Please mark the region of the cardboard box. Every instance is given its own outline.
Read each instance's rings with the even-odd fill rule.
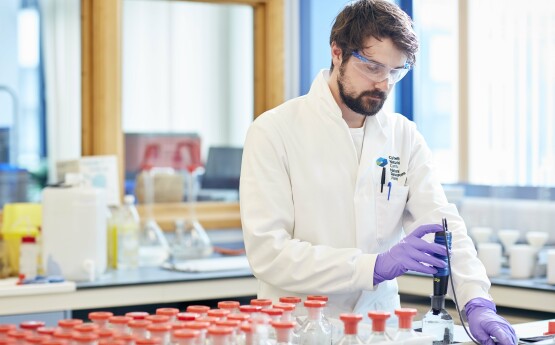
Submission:
[[[107,205],[112,206],[119,205],[121,200],[119,178],[116,155],[107,155],[105,156],[87,156],[72,160],[59,161],[56,163],[57,173],[57,180],[61,182],[65,180],[65,174],[70,173],[81,173],[85,181],[94,187],[106,189]]]

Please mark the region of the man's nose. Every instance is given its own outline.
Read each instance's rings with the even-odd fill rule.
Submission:
[[[384,92],[386,92],[388,91],[390,86],[389,85],[389,79],[390,77],[388,76],[383,80],[379,82],[375,83],[376,90],[377,89],[378,89]]]

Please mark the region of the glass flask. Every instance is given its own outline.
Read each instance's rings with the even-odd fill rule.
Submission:
[[[372,331],[369,338],[366,341],[367,344],[371,344],[376,343],[392,341],[392,340],[386,332],[386,321],[390,316],[390,312],[380,311],[369,311],[368,314],[369,317],[372,321]]]
[[[400,308],[395,310],[395,314],[398,316],[399,322],[399,326],[397,332],[394,337],[393,341],[401,341],[408,340],[414,338],[418,336],[412,328],[412,322],[414,317],[417,313],[417,310],[413,308]]]
[[[323,310],[327,302],[315,300],[307,300],[303,303],[307,311],[307,319],[303,324],[299,331],[301,345],[314,345],[312,344],[326,345],[331,344],[331,330],[328,325],[323,322]]]
[[[335,345],[353,345],[364,344],[364,342],[359,338],[358,333],[358,323],[362,320],[363,316],[359,314],[349,314],[345,313],[340,315],[340,320],[342,320],[344,324],[344,334]]]
[[[117,235],[117,268],[136,268],[139,263],[139,246],[140,224],[139,216],[134,204],[136,198],[132,195],[126,195],[124,198],[124,204],[114,216]]]
[[[422,333],[434,336],[433,345],[451,344],[453,342],[454,322],[452,318],[445,309],[445,296],[437,296],[431,295],[431,301],[432,305],[431,309],[427,312],[422,321]]]
[[[175,221],[175,237],[171,247],[171,252],[173,260],[183,260],[201,258],[206,257],[211,255],[213,251],[212,243],[206,232],[200,223],[196,220],[189,220],[179,219]]]
[[[159,266],[168,259],[170,252],[170,248],[167,240],[162,230],[156,222],[152,214],[152,205],[154,201],[154,196],[153,173],[150,171],[145,171],[144,178],[144,184],[146,219],[141,230],[139,242],[140,243],[139,252],[139,266],[148,267]]]

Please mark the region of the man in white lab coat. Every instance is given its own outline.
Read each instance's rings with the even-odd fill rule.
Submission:
[[[241,214],[247,255],[254,274],[259,279],[259,297],[277,300],[280,296],[319,294],[329,295],[328,310],[333,315],[343,312],[357,312],[365,315],[370,310],[393,310],[399,307],[398,287],[395,278],[409,270],[432,274],[445,264],[430,254],[445,254],[445,248],[420,238],[426,234],[441,231],[441,218],[446,217],[452,234],[452,274],[459,303],[465,307],[472,333],[483,344],[494,344],[489,336],[495,336],[501,344],[516,344],[516,336],[507,321],[499,316],[488,292],[490,283],[455,206],[448,203],[439,181],[433,170],[431,152],[414,124],[399,114],[390,114],[382,110],[383,103],[396,82],[404,76],[414,62],[418,43],[409,17],[395,5],[383,0],[359,0],[346,6],[334,22],[330,39],[332,61],[331,70],[320,71],[307,95],[289,101],[257,118],[249,130],[244,148],[240,188]]]

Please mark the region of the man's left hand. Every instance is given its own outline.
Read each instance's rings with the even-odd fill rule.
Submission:
[[[491,337],[495,337],[499,345],[517,345],[518,339],[514,330],[507,320],[497,314],[496,311],[495,304],[488,300],[481,298],[476,298],[471,300],[466,304],[465,308],[470,331],[479,343],[483,345],[496,345]]]

